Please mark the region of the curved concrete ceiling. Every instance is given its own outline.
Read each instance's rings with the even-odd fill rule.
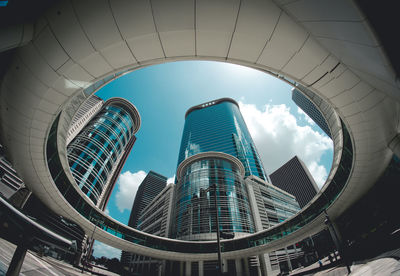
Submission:
[[[19,48],[11,65],[1,84],[0,111],[1,127],[0,136],[14,165],[29,188],[52,209],[60,214],[78,222],[84,219],[67,204],[53,183],[48,170],[45,154],[46,136],[53,121],[66,102],[77,93],[91,84],[111,74],[130,68],[141,68],[149,65],[178,60],[213,60],[234,63],[286,76],[314,91],[337,111],[347,126],[354,142],[354,165],[350,180],[345,189],[330,210],[331,217],[335,218],[366,192],[385,169],[392,155],[387,145],[399,131],[399,106],[400,92],[395,83],[395,77],[383,51],[365,19],[351,0],[325,1],[312,0],[294,1],[237,0],[209,1],[162,0],[142,1],[62,1],[39,17],[34,25],[33,41]],[[101,233],[94,238],[126,250],[126,245],[119,241],[111,240],[108,233]]]

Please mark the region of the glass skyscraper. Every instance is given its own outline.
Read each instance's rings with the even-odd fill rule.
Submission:
[[[126,160],[126,151],[130,150],[135,139],[134,135],[138,130],[140,126],[140,117],[136,108],[129,102],[120,98],[112,98],[107,100],[100,110],[89,122],[71,142],[67,147],[69,165],[73,176],[78,186],[92,201],[96,205],[102,208],[107,199],[104,195],[109,196],[109,191],[110,181],[113,177],[114,173],[118,171],[119,163]]]
[[[215,210],[218,209],[219,221],[219,230],[227,232],[235,232],[236,236],[254,232],[254,225],[244,180],[244,168],[241,162],[236,158],[230,155],[219,152],[207,152],[194,155],[184,160],[180,165],[177,171],[178,184],[175,191],[174,218],[174,225],[173,232],[176,238],[186,240],[211,240],[216,239],[216,218]],[[215,205],[215,195],[217,198],[217,209]]]
[[[245,176],[254,175],[264,180],[268,180],[261,161],[253,141],[242,116],[237,102],[230,98],[223,98],[195,106],[191,108],[187,111],[178,160],[178,165],[184,160],[189,157],[196,154],[210,151],[221,152],[231,155],[239,159],[242,163],[245,169]]]
[[[254,175],[263,180],[267,180],[259,155],[242,116],[237,102],[230,98],[222,98],[192,107],[186,112],[185,122],[178,159],[177,182],[175,194],[173,234],[176,238],[191,240],[211,240],[216,238],[215,209],[213,198],[216,193],[217,198],[218,212],[221,222],[219,226],[221,231],[234,232],[239,235],[255,232],[255,230],[244,180],[245,176]],[[212,189],[213,184],[216,184],[216,188]]]
[[[322,114],[314,104],[301,92],[298,89],[294,88],[292,90],[292,99],[296,104],[299,107],[325,132],[328,137],[332,138],[331,135],[329,127],[323,115]],[[318,96],[313,93],[314,94],[314,98],[316,98],[320,100]],[[302,87],[302,90],[308,90],[304,87]]]

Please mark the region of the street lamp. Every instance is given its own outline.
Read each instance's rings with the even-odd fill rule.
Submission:
[[[325,221],[324,221],[327,226],[333,241],[334,241],[335,245],[337,248],[346,266],[347,270],[350,275],[351,271],[351,270],[347,260],[344,255],[342,244],[331,221],[326,211],[327,210],[324,210],[325,216]]]
[[[222,264],[221,253],[220,240],[219,221],[218,207],[217,200],[217,193],[216,184],[213,184],[203,191],[207,192],[211,190],[209,189],[214,189],[214,198],[216,223],[217,242],[218,252],[218,271],[221,276],[222,274]]]
[[[219,215],[218,210],[217,193],[216,184],[212,184],[206,189],[201,189],[205,192],[209,192],[211,188],[212,189],[214,190],[214,201],[215,209],[216,229],[217,238],[218,256],[218,270],[220,275],[222,275],[222,267],[221,250],[220,239],[222,238],[226,239],[230,239],[234,238],[235,234],[233,233],[227,233],[219,230]]]

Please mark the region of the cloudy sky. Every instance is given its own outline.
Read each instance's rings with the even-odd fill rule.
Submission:
[[[137,188],[148,172],[152,170],[166,176],[172,182],[175,175],[180,142],[184,124],[184,113],[191,107],[198,104],[223,97],[230,97],[239,102],[241,112],[257,147],[267,173],[270,174],[296,155],[305,162],[319,187],[323,185],[331,167],[333,147],[332,142],[307,115],[291,101],[291,86],[271,76],[259,71],[231,64],[201,61],[187,61],[163,64],[144,68],[124,76],[101,89],[97,95],[106,100],[111,97],[122,97],[128,99],[138,108],[142,122],[141,128],[137,134],[137,140],[118,180],[107,207],[108,214],[123,223],[127,224]],[[109,250],[102,244],[96,243],[94,255],[98,256],[119,257],[119,251]]]

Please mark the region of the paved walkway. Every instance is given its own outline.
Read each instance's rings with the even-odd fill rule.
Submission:
[[[356,264],[351,265],[351,271],[350,276],[374,276],[378,275],[383,276],[400,276],[400,262],[395,259],[391,258],[383,258],[381,259],[373,260],[366,263]],[[348,275],[346,267],[342,266],[341,267],[337,267],[322,271],[314,274],[314,276],[337,276]]]
[[[348,274],[347,269],[344,265],[334,267],[330,268],[317,272],[311,273],[305,275],[322,276],[342,276],[346,275],[355,276],[377,276],[375,275],[384,276],[400,276],[400,262],[394,258],[386,257],[381,258],[363,262],[354,263],[350,268],[352,273]],[[319,267],[319,263],[315,263],[307,267],[295,270],[290,274],[296,274],[301,272],[305,272]],[[322,261],[324,266],[329,264],[329,260],[325,257]]]
[[[89,272],[84,271],[83,274],[80,269],[74,267],[70,264],[50,257],[40,257],[34,252],[28,250],[23,263],[20,274],[22,276],[40,276],[47,275],[56,276],[67,275],[71,276],[92,275],[96,275]],[[0,238],[0,276],[5,275],[12,258],[14,252],[16,247],[15,245],[4,240]],[[109,276],[114,276],[119,275],[100,268],[94,267],[93,272],[101,273],[101,274]]]

